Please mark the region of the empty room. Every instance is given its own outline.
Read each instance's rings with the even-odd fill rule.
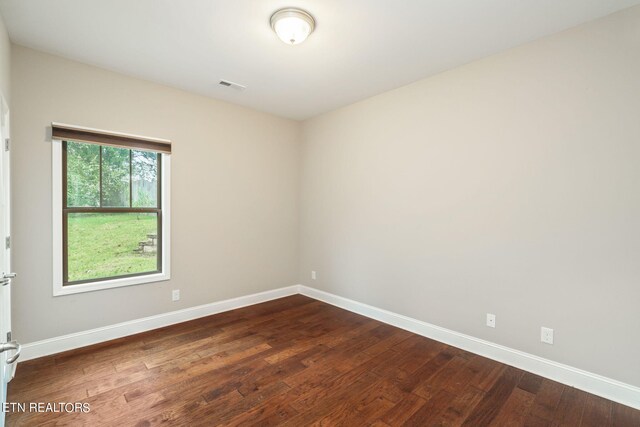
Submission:
[[[0,426],[530,426],[640,427],[640,0],[323,0],[0,0]]]

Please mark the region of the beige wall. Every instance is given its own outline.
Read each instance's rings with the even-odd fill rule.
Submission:
[[[609,17],[418,82],[304,122],[303,131],[301,201],[301,283],[451,329],[640,386],[640,284],[640,6]],[[540,326],[555,328],[555,345],[540,343]],[[497,329],[484,326],[487,311],[497,315]],[[318,280],[310,280],[310,270],[317,270]]]
[[[11,45],[2,16],[0,14],[0,93],[4,96],[8,104],[10,97],[10,71],[11,49]]]
[[[12,47],[13,102],[12,109],[14,198],[13,203],[13,255],[18,276],[14,288],[14,334],[24,343],[280,287],[297,283],[299,123],[103,70],[17,46]],[[52,298],[51,145],[46,136],[51,121],[171,139],[173,143],[172,174],[172,281]],[[171,302],[171,289],[181,289],[181,302]]]

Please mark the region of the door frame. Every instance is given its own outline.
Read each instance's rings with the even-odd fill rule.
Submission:
[[[8,106],[4,97],[0,93],[0,278],[11,271],[11,247],[10,243],[11,227],[11,190],[10,157],[10,118]],[[11,320],[11,280],[6,284],[0,284],[0,343],[10,342]],[[7,383],[14,377],[16,364],[7,365],[6,360],[13,355],[11,351],[5,351],[0,354],[0,401],[4,407],[7,397]],[[4,426],[5,411],[0,407],[0,426]]]

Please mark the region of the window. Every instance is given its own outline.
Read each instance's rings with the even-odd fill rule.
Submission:
[[[157,281],[169,279],[169,204],[170,142],[97,131],[63,125],[53,124],[54,194],[54,296]]]

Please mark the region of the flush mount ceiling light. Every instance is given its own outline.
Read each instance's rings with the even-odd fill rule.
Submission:
[[[310,14],[300,9],[292,8],[285,8],[277,11],[272,15],[270,20],[271,26],[281,40],[286,43],[292,45],[298,44],[304,41],[313,31],[315,27],[315,20]]]

